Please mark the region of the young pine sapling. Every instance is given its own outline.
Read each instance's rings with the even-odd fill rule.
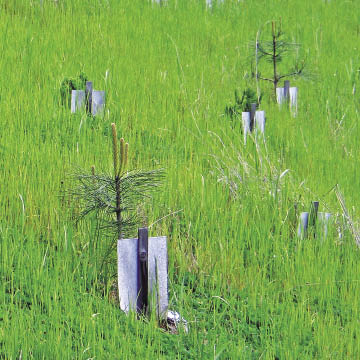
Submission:
[[[284,34],[282,30],[281,21],[280,24],[279,29],[277,29],[275,20],[272,23],[272,36],[270,41],[259,41],[258,38],[255,42],[255,55],[256,67],[254,76],[259,80],[269,81],[273,84],[275,100],[276,98],[276,89],[280,80],[287,78],[299,76],[304,76],[305,60],[296,59],[293,68],[288,69],[283,73],[280,72],[279,67],[280,63],[283,61],[284,57],[291,53],[296,53],[300,46],[298,43],[290,42],[284,40]],[[266,77],[262,76],[258,69],[259,62],[264,59],[271,65],[270,76]]]
[[[100,232],[102,237],[110,238],[110,244],[107,245],[102,264],[107,262],[116,248],[117,240],[133,236],[136,232],[138,226],[142,219],[139,219],[139,209],[146,199],[150,197],[151,193],[160,186],[163,178],[163,170],[127,170],[128,162],[129,145],[121,137],[119,146],[118,142],[116,126],[113,122],[112,127],[112,142],[113,168],[111,173],[95,173],[95,166],[92,166],[90,172],[79,171],[75,175],[76,185],[71,194],[78,200],[82,210],[79,219],[83,218],[90,214],[95,213],[100,225],[99,226]]]

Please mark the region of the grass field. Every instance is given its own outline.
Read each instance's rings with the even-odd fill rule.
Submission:
[[[333,224],[326,239],[310,238],[302,240],[296,236],[297,218],[293,208],[296,202],[299,211],[308,211],[311,201],[320,200],[320,211],[330,211],[340,221],[343,212],[333,188],[338,183],[354,223],[359,219],[360,185],[359,109],[360,73],[360,2],[356,0],[255,0],[225,1],[225,5],[206,10],[205,0],[169,0],[168,6],[155,6],[145,0],[72,0],[44,1],[42,8],[37,0],[0,0],[0,257],[0,359],[360,359],[360,254],[353,235],[348,229],[340,240]],[[134,315],[126,316],[110,298],[111,282],[105,288],[99,274],[98,250],[102,247],[102,238],[96,235],[94,217],[75,223],[74,218],[79,209],[72,199],[63,196],[65,190],[72,185],[68,175],[77,167],[111,171],[111,122],[130,145],[130,168],[165,168],[166,176],[163,187],[145,207],[151,236],[164,235],[168,236],[170,298],[171,308],[181,313],[189,322],[190,333],[170,334],[159,328],[155,320],[138,321]],[[224,115],[225,106],[232,103],[234,90],[256,85],[250,77],[253,51],[249,45],[262,25],[264,38],[270,34],[269,20],[280,20],[290,40],[301,42],[313,80],[291,80],[299,88],[299,112],[295,119],[271,101],[272,84],[260,83],[264,98],[261,108],[267,112],[266,143],[249,140],[244,147],[240,121],[231,120]],[[60,104],[60,85],[65,76],[75,76],[83,70],[94,83],[94,88],[106,90],[107,108],[105,117],[92,119],[72,113]]]

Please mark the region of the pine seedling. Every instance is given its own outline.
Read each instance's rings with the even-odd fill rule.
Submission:
[[[127,170],[128,160],[129,146],[122,137],[118,143],[116,125],[111,123],[112,131],[112,146],[113,168],[111,172],[107,173],[103,173],[95,172],[95,166],[92,166],[90,173],[79,171],[74,175],[77,184],[73,190],[71,190],[72,194],[79,202],[82,210],[80,214],[79,219],[86,217],[91,213],[95,213],[97,218],[100,223],[100,231],[103,236],[111,239],[110,243],[107,247],[103,261],[107,261],[113,251],[116,247],[117,240],[127,237],[133,236],[136,232],[138,224],[143,220],[139,218],[140,211],[138,209],[162,183],[163,175],[163,170],[152,170],[148,171],[135,169],[131,171]]]
[[[248,87],[243,92],[242,96],[240,97],[237,89],[234,92],[235,102],[233,105],[227,106],[225,108],[225,114],[231,118],[232,119],[237,117],[242,115],[240,114],[243,112],[250,112],[251,110],[251,105],[252,103],[256,103],[257,107],[259,107],[261,102],[262,96],[257,97],[256,92],[252,89]]]
[[[278,28],[275,21],[272,21],[272,35],[270,41],[262,41],[256,40],[254,45],[255,49],[255,56],[256,68],[254,76],[259,80],[269,81],[273,84],[275,100],[276,98],[276,89],[280,80],[287,78],[300,76],[304,76],[305,63],[305,59],[302,60],[296,59],[293,68],[288,69],[283,73],[280,72],[279,67],[284,58],[292,53],[296,53],[301,46],[297,43],[291,42],[284,40],[284,34],[282,30],[281,20]],[[262,76],[258,69],[258,64],[263,60],[271,64],[271,75],[267,77]]]

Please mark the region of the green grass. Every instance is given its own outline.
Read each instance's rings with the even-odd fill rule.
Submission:
[[[320,208],[341,215],[342,211],[332,188],[339,183],[353,220],[359,218],[360,185],[359,70],[360,5],[359,1],[287,0],[227,1],[224,6],[206,10],[205,1],[169,0],[168,6],[153,6],[145,0],[59,0],[57,6],[49,0],[41,8],[38,1],[0,0],[0,210],[0,359],[7,359],[212,359],[340,359],[360,357],[359,330],[360,253],[349,231],[340,242],[333,227],[326,241],[311,238],[300,241],[293,233],[298,221],[292,210],[296,201],[299,211],[307,211],[312,200],[321,200]],[[71,184],[68,176],[76,165],[89,170],[94,163],[99,170],[111,171],[111,122],[116,122],[118,131],[130,144],[130,168],[166,168],[166,179],[163,188],[145,208],[149,225],[173,212],[150,229],[150,235],[167,235],[169,242],[169,274],[171,306],[189,320],[190,332],[173,335],[163,332],[154,320],[140,321],[124,314],[109,299],[110,288],[103,289],[96,255],[103,239],[95,237],[93,218],[77,224],[72,220],[79,210],[74,202],[61,195]],[[235,87],[241,91],[251,84],[249,59],[253,56],[248,45],[262,24],[281,17],[284,31],[308,52],[308,68],[317,76],[315,81],[292,81],[299,89],[299,115],[294,119],[271,102],[271,84],[260,84],[265,96],[261,106],[267,115],[266,146],[260,142],[257,149],[251,140],[244,148],[240,125],[224,116],[224,107],[232,102]],[[94,83],[94,89],[106,89],[107,111],[104,119],[85,119],[61,106],[59,89],[63,78],[76,76],[83,70]],[[231,193],[229,184],[236,185],[236,194]],[[291,170],[279,180],[279,175],[287,169]]]

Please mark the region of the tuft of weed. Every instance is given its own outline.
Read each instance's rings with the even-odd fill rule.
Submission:
[[[63,106],[71,107],[71,94],[72,90],[85,90],[86,84],[88,80],[87,76],[84,72],[80,72],[78,76],[73,78],[69,77],[65,77],[62,82],[60,88],[60,90],[61,102]]]

